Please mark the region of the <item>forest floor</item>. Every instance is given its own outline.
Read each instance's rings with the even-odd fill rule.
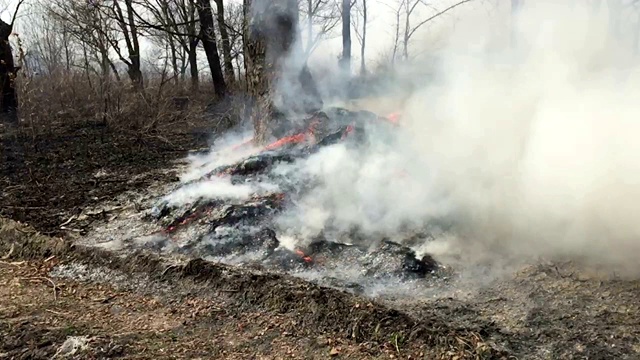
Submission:
[[[125,192],[140,191],[155,184],[178,180],[173,161],[185,158],[189,150],[208,146],[207,122],[142,135],[91,123],[51,126],[44,130],[0,131],[0,345],[0,359],[103,358],[149,359],[166,358],[257,359],[395,359],[639,359],[640,351],[640,283],[584,271],[571,264],[531,264],[474,291],[471,295],[459,298],[412,299],[405,305],[392,305],[316,285],[297,278],[194,260],[173,262],[140,252],[122,256],[104,250],[72,244],[71,238],[84,235],[86,229],[68,229],[63,224],[86,208],[114,199]]]

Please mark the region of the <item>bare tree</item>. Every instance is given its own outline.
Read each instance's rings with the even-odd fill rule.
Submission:
[[[399,2],[397,7],[393,8],[387,4],[392,10],[395,18],[394,26],[393,43],[393,48],[392,52],[391,59],[392,64],[394,64],[397,58],[397,54],[399,49],[400,33],[400,27],[402,8],[404,4],[404,0]]]
[[[152,15],[136,14],[143,27],[157,33],[164,33],[164,37],[171,36],[182,48],[182,52],[186,53],[191,71],[192,83],[195,88],[198,84],[198,72],[197,53],[198,45],[202,44],[208,62],[216,92],[221,97],[227,90],[227,82],[233,82],[235,78],[233,63],[232,49],[238,33],[241,33],[240,27],[230,27],[226,20],[224,2],[220,0],[215,0],[217,6],[216,21],[213,20],[214,13],[209,0],[138,0],[144,3],[144,13]],[[221,57],[218,51],[218,43],[221,44],[222,56],[224,68],[224,77],[222,73]],[[215,28],[216,22],[221,36],[218,40]],[[232,11],[238,7],[231,6]],[[170,52],[174,52],[170,45]]]
[[[111,44],[120,59],[127,67],[127,72],[132,83],[135,89],[142,89],[144,85],[143,77],[141,69],[141,56],[139,40],[139,36],[134,7],[133,0],[113,0],[110,2],[105,1],[103,5],[108,15],[114,19],[123,37],[127,52],[127,55],[121,50],[119,42],[111,37],[107,39]]]
[[[139,11],[147,15],[148,19],[143,18],[136,13],[139,23],[139,28],[144,30],[148,39],[159,48],[166,49],[164,56],[167,58],[173,71],[173,78],[175,82],[184,78],[188,66],[189,42],[189,29],[184,27],[184,20],[180,18],[187,12],[186,8],[187,4],[185,0],[143,0],[138,3]],[[194,28],[196,24],[192,24]]]
[[[39,73],[53,74],[61,71],[70,72],[76,56],[75,48],[68,28],[63,24],[48,16],[46,12],[38,11],[39,13],[29,16],[29,20],[30,26],[23,31],[26,50],[25,56],[29,57],[30,69]]]
[[[196,0],[196,7],[198,12],[200,27],[200,33],[199,33],[209,65],[216,95],[219,97],[225,96],[227,89],[222,70],[216,42],[216,38],[214,28],[213,12],[209,0]]]
[[[355,5],[356,11],[356,15],[353,19],[353,26],[356,37],[360,44],[360,71],[361,75],[365,75],[367,71],[366,68],[366,59],[365,55],[366,47],[367,25],[369,21],[367,4],[367,0],[359,0]]]
[[[401,0],[404,11],[405,18],[405,22],[403,38],[403,58],[408,61],[409,55],[409,50],[408,52],[409,43],[414,34],[426,24],[463,4],[473,1],[474,0],[463,0],[455,3],[440,11],[432,6],[428,6],[436,12],[434,14],[420,21],[414,25],[412,23],[412,19],[420,5],[427,5],[427,3],[422,0]]]
[[[308,58],[318,46],[322,40],[332,36],[334,30],[340,22],[341,16],[341,11],[340,7],[335,0],[303,0],[299,2],[300,6],[301,22],[305,24],[305,35],[304,52]]]
[[[10,23],[8,23],[0,19],[0,81],[2,84],[2,93],[0,110],[7,119],[14,122],[17,120],[17,115],[18,101],[15,86],[15,80],[17,72],[19,69],[15,67],[12,49],[9,38],[11,36],[16,17],[24,0],[20,0],[17,4]]]
[[[231,43],[228,26],[225,17],[225,9],[224,5],[223,0],[215,0],[217,10],[216,14],[217,18],[218,26],[220,33],[222,49],[224,64],[225,74],[228,82],[232,83],[235,79],[235,76],[233,66],[233,59],[231,53]]]
[[[113,40],[118,38],[118,30],[112,18],[107,16],[99,4],[81,3],[73,1],[58,0],[47,3],[45,12],[51,20],[58,22],[81,47],[84,59],[83,66],[87,73],[93,71],[92,63],[97,62],[102,81],[108,80],[111,71],[119,81],[119,75],[116,67],[110,57]]]
[[[418,5],[425,4],[420,0],[403,0],[404,4],[405,17],[405,21],[403,39],[403,56],[404,60],[408,60],[408,44],[411,37],[412,36],[411,19],[418,6]]]
[[[243,4],[231,3],[227,3],[225,9],[225,26],[229,35],[230,53],[231,60],[236,63],[235,67],[238,72],[238,77],[240,77],[241,70],[244,69],[244,61],[243,57],[244,51],[244,23]]]
[[[195,0],[156,0],[155,4],[150,0],[146,0],[145,12],[153,15],[154,23],[152,24],[141,19],[144,26],[164,33],[170,36],[174,41],[178,43],[182,53],[186,53],[187,61],[180,68],[180,73],[183,78],[187,67],[189,68],[192,85],[195,90],[198,86],[199,80],[199,74],[197,56],[197,51],[200,40],[197,24],[198,20]],[[158,8],[162,9],[162,2],[167,2],[167,12],[158,11]]]
[[[117,75],[116,67],[109,61],[109,53],[112,49],[120,60],[126,65],[128,74],[134,89],[142,89],[144,84],[141,68],[141,54],[139,40],[139,33],[135,13],[133,0],[98,0],[83,2],[60,0],[50,3],[50,12],[61,20],[73,25],[75,36],[81,41],[89,41],[98,47],[101,54],[103,74],[107,74],[107,62]],[[126,51],[121,50],[121,42],[125,43]]]

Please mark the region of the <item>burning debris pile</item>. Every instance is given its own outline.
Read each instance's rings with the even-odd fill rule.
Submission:
[[[375,279],[387,278],[410,279],[424,278],[438,269],[438,264],[428,255],[420,257],[410,248],[382,237],[374,243],[367,241],[367,246],[343,239],[358,239],[357,229],[339,238],[327,231],[303,243],[284,235],[279,236],[274,219],[286,209],[295,208],[297,200],[315,185],[315,179],[293,179],[277,169],[284,164],[294,164],[333,144],[340,143],[350,147],[365,147],[375,133],[386,134],[383,141],[392,142],[393,127],[398,126],[398,114],[383,118],[367,111],[353,112],[338,108],[332,108],[314,115],[297,124],[288,124],[272,131],[279,139],[263,148],[253,151],[250,155],[230,164],[223,164],[195,179],[185,181],[172,193],[164,197],[150,212],[148,218],[160,224],[163,230],[151,236],[152,241],[145,241],[158,250],[175,252],[239,264],[251,264],[278,270],[290,271],[356,269],[360,277]],[[251,146],[251,140],[231,148],[238,151]]]

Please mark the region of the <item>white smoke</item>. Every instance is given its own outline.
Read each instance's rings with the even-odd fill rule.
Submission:
[[[290,173],[314,174],[319,184],[279,221],[304,242],[330,227],[345,230],[357,225],[369,236],[399,232],[408,225],[417,225],[434,220],[452,224],[445,239],[426,244],[425,250],[437,250],[441,257],[465,255],[467,260],[502,256],[577,259],[639,271],[635,255],[640,248],[640,223],[634,217],[640,210],[640,144],[636,138],[640,132],[639,69],[632,42],[637,40],[633,24],[605,8],[596,13],[587,2],[527,1],[517,19],[515,46],[511,40],[509,6],[499,6],[493,13],[461,11],[446,37],[446,45],[437,52],[436,80],[423,86],[405,101],[399,142],[391,148],[374,145],[366,153],[349,150],[343,144],[328,148],[300,163]]]
[[[187,159],[189,163],[187,170],[180,177],[181,182],[190,182],[201,178],[220,166],[232,164],[246,157],[256,153],[260,150],[252,142],[253,133],[249,131],[242,131],[240,132],[230,131],[215,141],[215,142],[206,153],[192,155]]]

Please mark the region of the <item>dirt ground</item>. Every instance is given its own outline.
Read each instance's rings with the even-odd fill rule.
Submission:
[[[84,208],[113,198],[123,192],[145,187],[155,181],[170,181],[176,175],[169,171],[151,171],[161,169],[170,169],[172,161],[184,157],[187,150],[205,147],[211,135],[201,130],[208,123],[204,121],[185,128],[175,127],[153,132],[143,133],[113,128],[96,123],[54,124],[36,129],[23,127],[10,133],[0,131],[0,189],[0,216],[31,224],[44,234],[59,235],[64,233],[59,226],[72,215],[77,214]]]
[[[135,359],[170,358],[214,358],[218,359],[277,358],[322,359],[334,354],[347,355],[351,358],[380,358],[385,354],[392,355],[397,351],[389,345],[381,347],[370,344],[359,344],[332,334],[309,334],[299,331],[294,317],[257,310],[240,312],[230,310],[224,298],[205,297],[190,292],[169,296],[156,296],[127,291],[102,284],[52,280],[48,278],[47,263],[37,262],[0,263],[0,296],[3,300],[0,310],[0,333],[2,337],[0,348],[0,358],[50,358],[55,355],[81,359],[121,357]],[[75,339],[80,340],[76,350],[68,344]],[[405,350],[403,345],[402,353],[416,355],[415,349]]]
[[[167,358],[210,359],[562,359],[640,359],[640,282],[588,273],[571,263],[528,266],[509,277],[494,282],[463,298],[415,299],[405,305],[383,303],[322,287],[292,277],[186,259],[171,262],[142,252],[119,256],[106,251],[72,244],[68,231],[60,225],[83,209],[154,183],[173,181],[172,161],[184,157],[188,149],[205,147],[207,139],[200,130],[204,124],[140,136],[89,124],[62,126],[36,134],[25,130],[16,135],[1,134],[0,213],[0,359],[103,358],[149,359]]]
[[[475,359],[504,358],[503,353],[484,342],[483,336],[491,333],[492,325],[454,326],[452,322],[432,312],[421,316],[429,322],[419,321],[402,312],[338,290],[324,288],[292,277],[236,268],[194,259],[180,263],[168,263],[149,254],[135,253],[122,258],[102,250],[73,245],[64,240],[47,237],[27,226],[8,220],[0,220],[0,252],[5,260],[0,261],[0,337],[0,357],[21,359],[61,357],[82,359],[118,357],[136,359],[166,358],[283,359],[318,359],[335,358],[368,359],[418,358]]]

